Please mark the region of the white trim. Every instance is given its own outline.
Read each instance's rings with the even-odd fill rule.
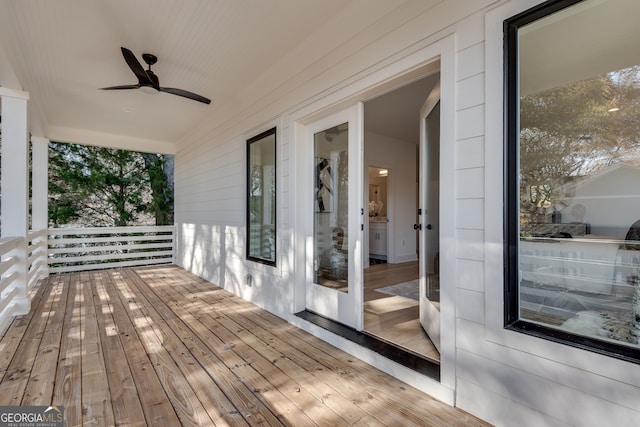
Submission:
[[[0,97],[7,97],[25,100],[29,100],[30,94],[29,96],[29,92],[22,91],[0,86]]]
[[[1,237],[15,236],[20,238],[15,253],[18,262],[14,268],[16,279],[15,288],[17,292],[14,302],[15,306],[14,315],[27,314],[30,308],[30,303],[27,286],[28,275],[27,252],[27,242],[29,213],[28,158],[29,154],[28,127],[28,93],[0,88],[0,105],[2,109],[2,141],[1,178],[2,185],[0,196],[2,200],[1,221]]]
[[[441,71],[441,105],[441,162],[447,165],[442,172],[443,186],[455,189],[455,103],[456,49],[455,34],[451,34],[376,71],[363,76],[359,79],[291,113],[290,120],[296,152],[294,167],[296,195],[310,184],[304,180],[305,171],[309,166],[304,151],[305,126],[318,118],[332,113],[346,106],[369,99],[420,78]],[[441,276],[452,286],[441,293],[447,303],[443,305],[442,322],[449,332],[442,336],[441,379],[437,392],[431,389],[427,393],[434,395],[451,396],[445,400],[453,405],[456,383],[456,285],[457,281],[456,264],[455,193],[451,191],[441,197],[442,214],[448,217],[449,221],[441,221],[441,235],[445,238],[441,242]],[[295,217],[296,270],[294,312],[304,310],[305,247],[310,243],[305,240],[304,214],[310,209],[297,202]],[[381,357],[363,360],[388,373],[394,363]],[[344,342],[339,346],[354,355],[364,350],[360,346]],[[315,328],[305,324],[304,328],[324,339]],[[440,58],[440,68],[436,65]]]
[[[176,144],[168,141],[144,139],[125,135],[116,134],[55,126],[50,126],[47,130],[48,138],[53,141],[59,141],[84,145],[89,145],[100,146],[131,151],[137,151],[164,154],[175,155],[177,151]]]
[[[175,226],[173,225],[168,225],[164,226],[134,226],[112,227],[88,227],[66,228],[52,228],[48,230],[49,236],[54,235],[65,235],[69,234],[78,235],[103,234],[114,234],[116,233],[129,234],[151,232],[174,232]],[[127,238],[127,236],[121,236],[118,240],[123,240]],[[134,237],[136,239],[140,239],[144,236]]]
[[[44,229],[48,228],[48,156],[49,140],[46,138],[31,136],[32,152],[32,229]]]

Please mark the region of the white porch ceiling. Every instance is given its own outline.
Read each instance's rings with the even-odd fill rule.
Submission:
[[[194,126],[232,103],[239,93],[287,53],[303,45],[305,40],[315,35],[350,6],[377,5],[366,9],[380,18],[405,0],[380,0],[365,2],[357,0],[85,0],[0,0],[0,85],[29,92],[31,130],[34,135],[53,139],[102,145],[141,146],[148,145],[167,152],[175,150],[174,144]],[[138,90],[102,91],[100,87],[138,83],[119,52],[121,45],[131,50],[143,65],[141,53],[152,53],[160,59],[152,68],[160,79],[161,86],[181,88],[213,99],[209,105],[165,93],[148,95]],[[331,42],[339,46],[340,38],[332,33]]]

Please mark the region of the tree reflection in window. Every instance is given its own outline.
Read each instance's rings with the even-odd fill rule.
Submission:
[[[247,259],[271,265],[276,265],[276,127],[247,140]]]

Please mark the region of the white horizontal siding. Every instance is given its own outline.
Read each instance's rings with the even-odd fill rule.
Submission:
[[[484,73],[479,73],[457,82],[456,101],[456,106],[458,110],[464,110],[483,105],[485,97],[484,94]]]
[[[301,295],[296,295],[293,279],[300,250],[293,241],[297,205],[298,174],[308,173],[293,163],[297,148],[287,117],[321,99],[330,99],[344,87],[367,87],[376,71],[454,32],[456,41],[455,102],[455,164],[442,166],[454,169],[456,290],[456,396],[459,407],[498,425],[547,426],[629,424],[638,420],[640,370],[638,366],[511,332],[505,334],[502,323],[502,138],[494,132],[502,127],[502,114],[487,99],[498,96],[501,102],[501,86],[492,81],[496,58],[486,56],[497,48],[495,40],[485,40],[486,16],[505,6],[515,14],[540,1],[532,0],[475,1],[460,0],[443,2],[410,1],[376,22],[374,15],[360,16],[350,9],[344,22],[349,24],[348,34],[335,27],[333,32],[312,34],[306,43],[282,59],[251,84],[219,117],[210,117],[181,141],[176,157],[176,221],[178,225],[178,263],[193,272],[289,320],[294,306],[300,306]],[[247,136],[269,128],[278,123],[278,214],[278,268],[245,261],[245,143]],[[253,286],[246,285],[246,274],[253,276]],[[328,44],[338,41],[341,34],[347,38],[331,48]]]
[[[456,199],[483,198],[485,189],[484,182],[484,168],[478,168],[460,169],[456,171]]]
[[[482,230],[484,227],[484,199],[478,198],[460,199],[456,200],[456,213],[457,211],[456,223],[457,227],[463,229],[475,229]]]
[[[587,389],[577,389],[566,385],[567,379],[572,374],[569,367],[553,380],[544,377],[538,376],[479,355],[475,352],[459,350],[459,377],[475,384],[495,394],[532,408],[543,408],[546,414],[569,425],[580,426],[588,425],[599,426],[607,425],[635,427],[640,419],[639,404],[636,388],[584,373],[579,374],[589,379],[585,383]],[[598,393],[606,390],[603,396],[594,396],[593,392]],[[625,389],[630,396],[626,398],[621,392]],[[628,403],[636,407],[623,406],[620,402]]]
[[[477,41],[476,43],[462,50],[458,51],[457,56],[457,76],[456,74],[457,81],[461,81],[478,74],[484,73],[485,58],[484,41]]]
[[[457,399],[459,404],[467,411],[497,426],[539,427],[571,427],[570,425],[525,405],[516,402],[506,396],[492,392],[483,387],[462,378],[458,378],[458,388]]]
[[[482,167],[484,164],[484,136],[477,137],[463,140],[458,140],[456,143],[456,169],[465,169]]]
[[[485,274],[484,270],[485,266],[485,262],[476,260],[458,258],[456,261],[457,265],[458,277],[457,289],[465,289],[478,292],[483,292],[485,288],[484,281]]]
[[[456,298],[456,315],[458,319],[462,319],[474,322],[480,324],[484,324],[485,320],[484,303],[484,292],[475,291],[459,288],[458,287]]]
[[[464,139],[476,137],[484,135],[484,105],[477,105],[475,106],[464,109],[458,111],[456,117],[456,135],[458,140],[464,140]]]

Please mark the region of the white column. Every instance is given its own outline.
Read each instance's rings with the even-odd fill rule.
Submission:
[[[16,279],[13,285],[17,288],[16,310],[14,314],[28,314],[30,306],[27,290],[27,249],[29,188],[28,187],[28,134],[27,109],[28,93],[0,87],[0,99],[2,110],[2,133],[1,188],[0,192],[2,199],[0,236],[4,238],[13,237],[21,237],[22,241],[15,251],[18,262],[15,267]]]
[[[32,219],[32,224],[31,228],[34,230],[42,230],[48,228],[48,153],[49,139],[41,137],[35,137],[31,136],[32,152],[32,195],[31,199],[32,207],[31,211]]]
[[[31,229],[35,231],[45,230],[44,236],[38,239],[39,246],[37,250],[39,257],[40,266],[38,270],[39,277],[47,277],[49,274],[47,262],[47,244],[48,234],[45,233],[48,228],[48,160],[49,138],[37,137],[31,136],[32,156],[32,177],[31,200]]]

